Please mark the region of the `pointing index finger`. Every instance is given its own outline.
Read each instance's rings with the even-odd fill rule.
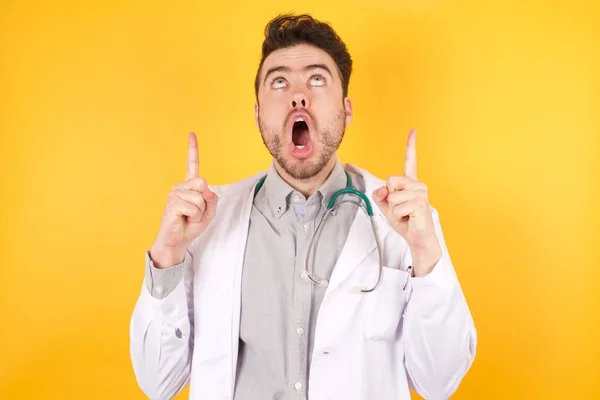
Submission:
[[[194,132],[191,132],[189,136],[188,147],[188,157],[187,164],[186,181],[194,178],[199,176],[199,162],[198,145],[196,136]]]
[[[408,137],[405,156],[404,170],[405,176],[412,178],[416,180],[417,178],[417,166],[416,143],[416,129],[411,129]]]

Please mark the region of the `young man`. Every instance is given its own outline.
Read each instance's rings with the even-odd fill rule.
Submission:
[[[267,172],[226,186],[211,187],[198,175],[199,165],[196,135],[190,134],[187,178],[171,190],[158,234],[146,257],[146,278],[132,316],[130,335],[133,367],[140,387],[151,399],[168,399],[176,395],[189,382],[191,399],[383,399],[409,399],[411,387],[427,399],[447,399],[455,391],[474,360],[477,339],[475,327],[445,244],[436,210],[428,204],[427,186],[416,178],[415,132],[409,134],[405,157],[405,175],[380,180],[357,166],[339,163],[336,153],[353,113],[347,89],[353,63],[346,47],[330,26],[305,15],[276,17],[266,28],[261,61],[256,77],[256,123],[274,160]],[[333,196],[337,191],[350,188],[365,194],[364,200],[354,192]],[[372,203],[372,217],[358,208],[368,209]]]

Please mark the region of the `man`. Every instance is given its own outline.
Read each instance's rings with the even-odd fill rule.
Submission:
[[[209,187],[199,173],[197,138],[190,134],[187,178],[171,190],[158,234],[146,257],[146,278],[132,316],[130,335],[133,367],[140,387],[152,399],[170,399],[189,383],[192,399],[409,399],[411,387],[428,400],[447,398],[453,394],[474,360],[477,339],[473,321],[446,248],[436,210],[428,204],[427,187],[417,179],[415,132],[409,134],[405,158],[405,174],[382,181],[357,166],[339,163],[336,153],[353,112],[347,89],[353,63],[344,44],[330,26],[305,15],[276,17],[266,28],[261,61],[256,77],[255,121],[274,160],[267,172],[227,186]],[[331,211],[329,203],[335,192],[350,186],[364,194],[367,201],[349,192],[336,197]],[[358,208],[366,209],[373,202],[372,218]]]

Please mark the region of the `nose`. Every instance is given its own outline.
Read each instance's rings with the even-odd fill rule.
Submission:
[[[308,100],[306,96],[302,93],[300,92],[296,92],[292,97],[292,101],[291,103],[293,108],[304,108],[308,107]]]

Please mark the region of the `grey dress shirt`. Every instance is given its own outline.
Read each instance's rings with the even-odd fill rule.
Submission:
[[[317,316],[326,288],[314,283],[304,274],[307,246],[326,209],[327,203],[334,192],[346,186],[346,174],[338,160],[332,172],[324,184],[307,199],[299,192],[290,187],[278,174],[272,163],[262,188],[255,197],[251,217],[242,275],[242,289],[239,354],[234,400],[307,399],[308,379]],[[357,209],[356,205],[344,204],[339,206],[327,220],[312,249],[312,275],[316,280],[329,279],[348,234]],[[183,277],[183,264],[166,269],[156,269],[149,260],[146,270],[147,287],[155,298],[165,298]],[[360,190],[364,190],[362,183],[356,175],[351,174],[353,185]],[[338,202],[343,199],[356,199],[348,194],[338,197]]]

